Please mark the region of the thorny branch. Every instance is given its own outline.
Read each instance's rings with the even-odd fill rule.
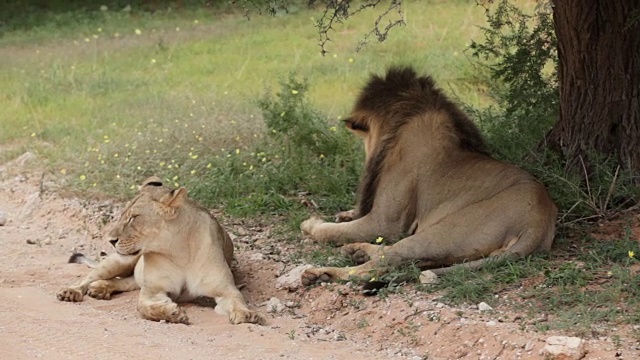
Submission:
[[[324,4],[324,10],[322,15],[315,25],[318,30],[319,41],[318,41],[323,57],[327,52],[327,43],[331,41],[330,32],[335,31],[336,24],[341,24],[352,16],[360,12],[370,8],[372,9],[386,1],[382,0],[369,0],[358,4],[355,9],[352,9],[353,0],[306,0],[308,7],[312,7],[318,4]],[[402,8],[403,0],[389,0],[388,7],[380,14],[375,22],[373,27],[359,42],[355,51],[359,51],[375,37],[380,42],[385,41],[393,28],[399,26],[406,25]],[[240,3],[245,10],[245,16],[249,17],[249,13],[252,9],[262,13],[263,8],[269,14],[274,15],[279,11],[288,11],[290,5],[297,2],[294,0],[277,0],[273,1],[257,0],[234,0],[230,3]],[[392,13],[397,15],[390,18]]]
[[[328,52],[326,48],[327,43],[331,41],[330,32],[335,31],[334,24],[341,24],[350,17],[368,8],[374,8],[384,0],[372,0],[359,5],[355,10],[351,10],[351,0],[328,0],[326,4],[323,14],[316,24],[318,30],[319,40],[318,44],[321,48],[321,53],[323,56]],[[369,42],[373,34],[379,42],[385,41],[391,29],[397,26],[405,25],[402,9],[403,0],[391,0],[386,10],[381,13],[375,22],[373,27],[357,45],[356,51],[360,51]],[[397,13],[397,18],[393,20],[389,20],[385,27],[383,21],[393,12]],[[313,6],[318,0],[309,0],[308,6]]]

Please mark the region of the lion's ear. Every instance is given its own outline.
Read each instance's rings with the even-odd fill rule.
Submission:
[[[365,132],[365,133],[369,131],[369,128],[367,122],[362,120],[358,120],[353,117],[344,120],[345,126],[350,130],[357,133],[360,132]]]

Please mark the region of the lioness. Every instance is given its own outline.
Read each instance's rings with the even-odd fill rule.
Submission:
[[[488,153],[480,132],[470,119],[439,90],[429,76],[418,76],[412,68],[392,67],[384,77],[372,76],[360,94],[351,115],[345,122],[348,129],[363,139],[366,157],[364,173],[359,186],[357,209],[337,214],[337,223],[327,223],[315,215],[301,224],[302,231],[316,241],[343,245],[342,250],[361,266],[342,268],[324,267],[312,268],[303,273],[301,281],[305,286],[318,281],[348,280],[351,276],[364,279],[383,274],[393,267],[415,260],[422,269],[433,269],[439,274],[457,264],[476,269],[488,258],[501,257],[512,258],[550,249],[554,237],[557,209],[544,188],[533,176],[518,167],[493,159]],[[367,243],[375,239],[392,239],[405,237],[393,245]]]
[[[56,297],[62,301],[80,302],[85,293],[97,299],[110,299],[112,293],[139,289],[138,310],[144,319],[188,324],[188,317],[184,309],[173,301],[187,301],[202,297],[215,298],[217,312],[228,315],[231,323],[264,323],[264,319],[258,314],[248,309],[242,295],[235,285],[230,266],[233,256],[233,245],[228,235],[210,214],[187,197],[186,188],[173,189],[164,186],[159,178],[151,177],[144,182],[139,193],[124,210],[109,235],[109,241],[115,248],[116,252],[104,259],[78,285],[60,290]]]

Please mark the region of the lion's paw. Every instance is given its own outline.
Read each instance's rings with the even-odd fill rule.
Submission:
[[[349,222],[353,220],[355,216],[355,210],[348,210],[350,211],[346,211],[338,212],[335,216],[335,222],[338,223],[345,222]]]
[[[370,257],[367,251],[363,246],[367,246],[370,244],[364,244],[356,243],[354,244],[350,244],[344,245],[341,249],[342,253],[346,256],[352,259],[355,263],[359,265],[364,263],[370,260]]]
[[[322,271],[318,269],[309,269],[304,271],[304,272],[301,276],[301,283],[305,286],[310,286],[316,283],[329,282],[335,281],[332,276],[326,272]]]
[[[94,298],[102,300],[109,300],[111,297],[112,292],[113,294],[113,289],[110,282],[106,280],[99,280],[90,284],[88,290],[86,294]]]
[[[81,302],[83,298],[83,296],[82,292],[76,289],[72,288],[66,288],[59,291],[56,296],[58,300],[62,301],[73,302]]]
[[[247,310],[237,310],[229,314],[229,319],[232,324],[251,323],[260,325],[264,325],[266,322],[264,318],[258,313],[253,311]]]
[[[301,227],[302,232],[306,235],[313,236],[313,228],[325,222],[320,217],[314,216],[302,222],[300,227]]]

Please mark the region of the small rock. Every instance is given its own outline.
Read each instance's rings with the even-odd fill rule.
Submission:
[[[421,272],[419,279],[422,285],[423,284],[435,284],[439,281],[438,277],[434,272],[429,270],[424,270],[426,271]]]
[[[486,326],[491,327],[493,327],[497,325],[496,321],[490,321],[486,323]]]
[[[584,346],[584,340],[576,337],[556,336],[552,336],[547,338],[545,347],[541,351],[542,354],[551,359],[570,359],[577,360],[582,358],[586,353]]]
[[[271,297],[270,300],[264,303],[268,312],[271,313],[279,313],[283,310],[285,309],[285,305],[283,304],[281,300],[275,297]]]
[[[1,212],[0,213],[0,226],[2,226],[6,225],[7,221],[7,218],[5,214]]]
[[[482,302],[477,305],[479,311],[493,311],[493,308],[491,306],[484,302]]]
[[[30,239],[28,239],[27,238],[26,243],[32,245],[37,244],[37,241]]]
[[[261,253],[254,253],[249,255],[249,259],[253,261],[257,261],[262,260],[264,259],[264,255]]]
[[[285,274],[279,276],[276,280],[276,289],[286,289],[290,291],[294,291],[298,289],[301,285],[301,276],[304,271],[314,266],[306,264],[304,265],[300,265],[294,268]]]
[[[36,157],[33,153],[29,152],[26,152],[14,160],[15,164],[16,164],[21,167],[23,167],[29,162],[30,162],[36,158]]]
[[[29,217],[34,211],[38,206],[40,202],[40,192],[35,192],[28,196],[25,204],[19,212],[17,218],[22,221]]]
[[[535,343],[533,341],[529,341],[525,344],[524,349],[524,350],[528,352],[533,350]]]

